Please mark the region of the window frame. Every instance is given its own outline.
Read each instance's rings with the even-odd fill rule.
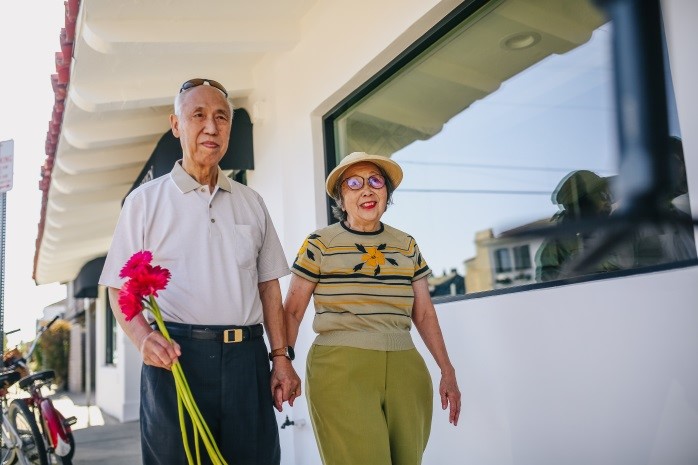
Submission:
[[[335,134],[335,121],[351,108],[392,77],[430,47],[487,4],[498,2],[500,0],[465,0],[392,60],[322,116],[322,123],[325,171],[325,178],[337,166]],[[698,258],[687,260],[623,270],[589,274],[547,282],[533,283],[455,296],[432,297],[434,304],[492,296],[567,285],[655,272],[694,266],[698,266]],[[329,225],[337,222],[332,213],[333,200],[326,196],[326,209]],[[516,268],[516,262],[512,261],[512,271],[523,271]],[[666,36],[661,37],[665,46]]]

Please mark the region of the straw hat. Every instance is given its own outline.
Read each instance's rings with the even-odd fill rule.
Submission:
[[[357,163],[366,162],[370,162],[380,167],[390,179],[394,189],[398,187],[403,177],[403,173],[401,168],[396,162],[385,156],[368,154],[364,152],[353,152],[342,159],[338,165],[331,171],[326,180],[326,190],[329,196],[332,197],[332,192],[337,182],[348,168]]]

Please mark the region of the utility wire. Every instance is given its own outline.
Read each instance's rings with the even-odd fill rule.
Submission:
[[[486,194],[509,195],[541,195],[550,196],[551,192],[549,191],[503,190],[473,189],[429,189],[407,188],[402,188],[398,189],[400,193],[406,192],[425,193],[437,193],[460,194]]]
[[[410,160],[400,160],[399,164],[425,165],[432,166],[447,166],[469,168],[481,168],[507,170],[530,171],[566,172],[570,172],[578,170],[580,168],[550,167],[524,166],[508,165],[494,165],[470,163],[446,162],[416,161]],[[610,173],[610,170],[590,170],[599,173]]]

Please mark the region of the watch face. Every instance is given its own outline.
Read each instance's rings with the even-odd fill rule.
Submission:
[[[295,352],[293,347],[292,346],[288,346],[287,349],[287,355],[290,360],[294,360],[295,358]]]

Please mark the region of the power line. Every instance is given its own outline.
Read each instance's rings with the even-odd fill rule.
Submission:
[[[544,195],[549,196],[553,193],[549,191],[528,191],[506,190],[469,189],[426,189],[404,188],[400,187],[399,191],[400,193],[404,192],[427,193],[438,193],[461,194],[485,194],[508,195]]]
[[[565,172],[570,172],[579,170],[579,168],[551,167],[524,166],[508,165],[494,165],[469,163],[447,162],[414,161],[411,160],[400,160],[399,164],[427,165],[432,166],[448,166],[470,168],[498,169],[505,170],[532,171]],[[610,173],[610,170],[590,170],[599,173]]]

